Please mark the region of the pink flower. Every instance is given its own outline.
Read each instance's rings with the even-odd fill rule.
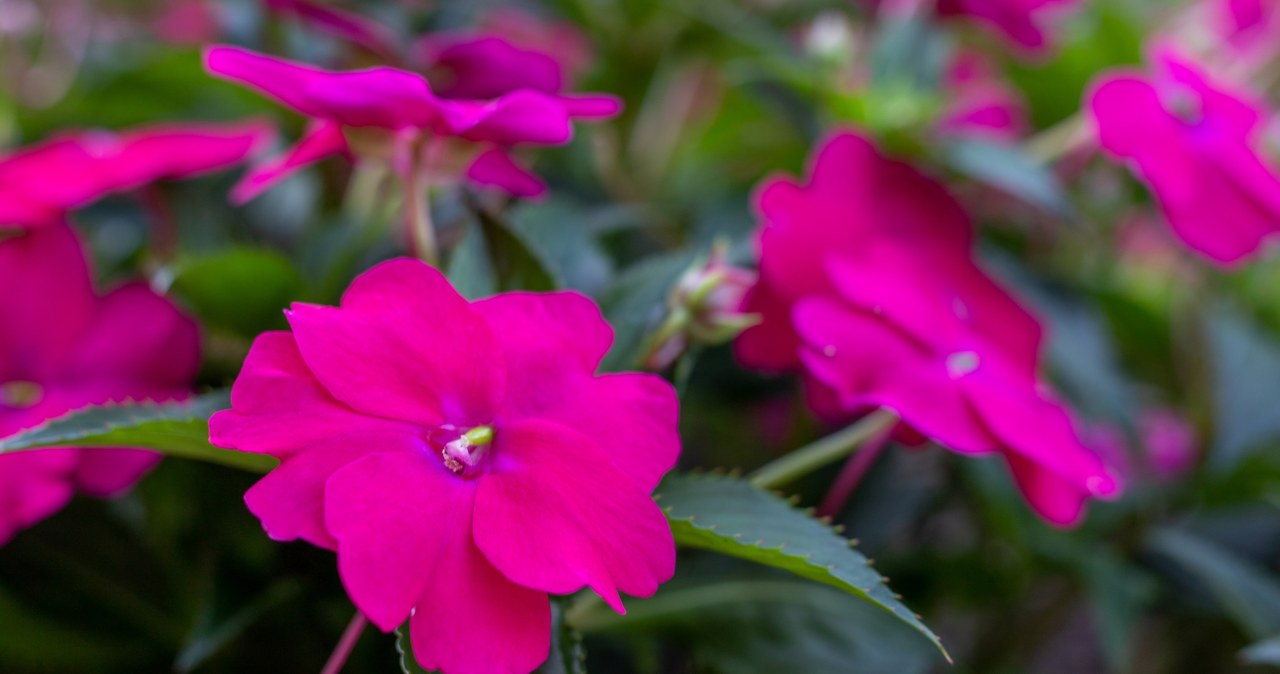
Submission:
[[[999,73],[982,53],[974,51],[962,51],[957,53],[946,71],[944,85],[947,92],[947,105],[937,126],[938,131],[946,135],[983,138],[999,141],[1014,141],[1026,132],[1027,126],[1025,106],[1018,92],[1003,81]]]
[[[165,401],[186,397],[199,365],[199,337],[196,324],[142,283],[125,284],[103,296],[94,294],[85,257],[71,228],[58,225],[10,235],[0,241],[0,277],[22,290],[0,295],[0,324],[7,327],[0,334],[0,437],[6,437],[83,406],[127,399]],[[125,449],[57,449],[0,455],[0,543],[7,542],[15,533],[60,510],[77,490],[96,496],[111,496],[128,488],[159,460],[158,454]]]
[[[210,0],[173,0],[164,6],[161,12],[153,21],[152,28],[157,36],[166,41],[175,44],[201,44],[218,39],[221,31],[221,26],[217,9]]]
[[[1218,22],[1218,28],[1223,38],[1235,47],[1243,51],[1251,51],[1256,48],[1271,52],[1275,51],[1274,41],[1280,28],[1280,4],[1273,0],[1210,0],[1210,5]],[[1263,44],[1264,41],[1272,44]]]
[[[818,154],[808,185],[774,177],[759,192],[758,207],[766,223],[760,233],[760,282],[748,296],[745,309],[760,314],[763,322],[740,335],[736,351],[744,364],[772,371],[803,369],[811,406],[824,418],[843,419],[881,405],[896,411],[908,426],[958,453],[1003,455],[1028,501],[1041,516],[1054,524],[1069,525],[1078,520],[1088,496],[1108,497],[1118,492],[1118,481],[1081,442],[1068,413],[1036,375],[1041,332],[1037,322],[977,266],[970,255],[973,235],[969,220],[954,199],[938,184],[905,164],[884,158],[864,138],[844,132],[826,142]]]
[[[1139,419],[1139,429],[1146,452],[1146,458],[1150,468],[1157,477],[1165,479],[1173,479],[1185,474],[1193,468],[1197,459],[1197,442],[1194,430],[1188,422],[1171,409],[1155,408],[1144,412]]]
[[[161,125],[136,128],[119,134],[95,131],[66,134],[40,144],[0,157],[0,226],[37,227],[60,224],[69,211],[83,207],[112,193],[132,190],[162,179],[183,179],[231,167],[241,162],[272,137],[272,128],[260,121],[226,125]]]
[[[402,259],[382,264],[354,280],[338,308],[296,304],[287,314],[293,332],[267,332],[255,342],[232,392],[232,408],[211,419],[211,440],[217,445],[279,457],[282,464],[246,493],[246,503],[275,540],[301,539],[337,552],[340,575],[356,606],[384,631],[409,620],[414,650],[423,666],[455,674],[533,671],[548,655],[550,622],[548,593],[566,594],[588,586],[621,612],[620,592],[647,597],[674,572],[675,549],[668,524],[649,494],[679,455],[676,396],[670,384],[648,374],[594,374],[613,336],[594,303],[575,293],[509,293],[470,303],[457,294],[438,271],[417,261]]]
[[[415,57],[423,66],[436,91],[442,98],[463,99],[481,99],[496,98],[520,89],[531,89],[550,94],[560,94],[571,79],[588,65],[591,57],[590,44],[573,24],[545,21],[518,9],[507,7],[485,14],[476,31],[431,34],[421,39],[415,47]]]
[[[1101,146],[1115,158],[1125,160],[1153,192],[1174,232],[1191,248],[1223,266],[1236,265],[1257,252],[1265,240],[1280,229],[1280,177],[1254,148],[1268,114],[1262,104],[1218,85],[1169,50],[1157,50],[1157,75],[1153,81],[1136,72],[1115,72],[1102,76],[1086,96]]]
[[[251,173],[232,196],[238,201],[246,201],[290,173],[318,159],[349,150],[387,160],[404,172],[420,153],[430,172],[449,172],[462,165],[467,178],[475,183],[496,186],[516,196],[535,196],[546,189],[538,178],[512,160],[510,149],[522,144],[561,145],[571,140],[573,119],[607,118],[620,111],[618,100],[605,96],[571,96],[521,89],[492,100],[446,100],[437,96],[422,75],[385,66],[355,71],[330,71],[231,47],[215,47],[206,54],[207,69],[217,76],[249,86],[314,119],[307,136],[291,152]]]
[[[1042,51],[1049,44],[1044,29],[1045,18],[1065,6],[1075,4],[1078,0],[937,0],[937,13],[942,16],[966,16],[1002,35],[1013,44],[1026,50],[1034,52]]]

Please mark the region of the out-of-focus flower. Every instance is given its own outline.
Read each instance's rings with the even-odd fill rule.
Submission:
[[[1075,4],[1079,0],[937,0],[937,13],[942,16],[962,16],[970,18],[1002,35],[1013,44],[1028,51],[1037,52],[1046,48],[1049,43],[1045,26],[1055,13]]]
[[[1070,416],[1037,375],[1041,331],[1038,323],[976,265],[971,256],[972,228],[962,209],[941,186],[906,164],[883,158],[865,138],[844,132],[823,144],[806,185],[775,177],[759,192],[758,207],[765,222],[760,234],[760,283],[749,293],[744,309],[761,314],[762,323],[741,334],[736,349],[744,364],[768,370],[804,369],[811,405],[824,418],[845,419],[881,405],[897,412],[906,424],[959,454],[1003,454],[1027,500],[1044,519],[1061,526],[1077,522],[1088,497],[1111,497],[1119,491],[1119,481],[1079,439]]]
[[[1222,37],[1238,49],[1250,50],[1256,47],[1264,47],[1276,48],[1274,41],[1280,28],[1280,4],[1273,0],[1210,0],[1210,6],[1216,20]],[[1262,45],[1262,41],[1273,42],[1269,45]]]
[[[212,0],[174,0],[164,4],[161,13],[151,23],[156,35],[169,43],[197,45],[214,41],[219,38],[222,28],[218,11]]]
[[[741,311],[746,292],[756,283],[756,273],[727,263],[727,246],[718,243],[712,249],[707,259],[699,262],[685,272],[676,283],[668,300],[668,317],[658,332],[645,365],[650,370],[663,370],[672,364],[692,344],[716,345],[727,343],[747,328],[758,322],[758,317]]]
[[[383,264],[355,279],[338,308],[296,304],[287,314],[293,332],[268,332],[257,339],[232,390],[232,408],[211,419],[211,441],[221,446],[278,456],[283,463],[246,493],[246,503],[275,540],[301,539],[337,552],[340,575],[356,606],[382,630],[392,630],[408,619],[414,651],[424,667],[454,674],[531,671],[547,657],[550,640],[549,593],[564,594],[588,586],[621,612],[620,593],[649,597],[673,572],[675,553],[669,526],[649,494],[678,457],[677,400],[671,385],[649,374],[594,374],[614,336],[593,302],[575,293],[510,293],[468,303],[438,271],[420,262],[402,259]]]
[[[1112,156],[1127,161],[1138,176],[1150,187],[1175,233],[1186,245],[1225,267],[1237,264],[1259,251],[1266,239],[1280,230],[1280,177],[1255,149],[1267,114],[1261,103],[1210,81],[1203,73],[1165,47],[1156,51],[1156,76],[1151,79],[1138,72],[1117,71],[1101,76],[1086,95],[1101,146]]]
[[[199,336],[196,324],[142,283],[125,284],[102,296],[95,295],[84,255],[71,227],[59,226],[7,234],[0,242],[0,276],[13,291],[0,296],[0,390],[0,437],[6,437],[83,406],[124,400],[172,400],[186,397],[199,365]],[[127,449],[60,449],[34,451],[0,456],[0,543],[61,509],[77,489],[95,496],[112,496],[128,488],[160,459],[157,454]]]
[[[308,134],[294,150],[249,175],[233,195],[239,201],[248,200],[292,171],[323,157],[349,150],[362,157],[387,161],[402,174],[419,161],[436,180],[456,180],[461,174],[474,183],[495,186],[517,196],[536,196],[546,189],[540,180],[513,160],[509,151],[522,144],[559,145],[571,140],[573,119],[603,119],[617,114],[621,104],[613,97],[598,95],[573,96],[522,89],[492,100],[444,100],[434,94],[426,79],[415,73],[387,67],[353,71],[330,71],[231,47],[215,47],[206,54],[207,69],[215,75],[253,88],[315,120]]]
[[[574,80],[590,66],[594,58],[594,51],[588,37],[573,23],[536,16],[513,5],[506,5],[494,9],[484,14],[478,21],[477,31],[501,37],[522,48],[547,54],[559,63],[568,81]]]
[[[1000,141],[1012,141],[1021,137],[1027,130],[1026,111],[1021,97],[1015,89],[1004,82],[999,73],[982,53],[974,51],[959,51],[946,70],[944,85],[947,95],[947,104],[937,124],[937,131],[945,135],[974,137]]]
[[[273,129],[265,123],[255,121],[229,125],[162,125],[142,127],[119,133],[92,131],[67,134],[37,145],[0,157],[0,227],[37,227],[60,224],[68,212],[85,206],[112,193],[133,190],[161,179],[182,179],[228,168],[242,162],[273,137]]]
[[[310,0],[262,0],[268,9],[281,15],[293,17],[337,38],[360,47],[375,55],[392,60],[397,58],[398,49],[396,37],[384,26],[363,16]]]
[[[1139,418],[1139,430],[1145,451],[1147,464],[1156,477],[1166,479],[1173,479],[1185,474],[1194,466],[1197,459],[1195,431],[1188,422],[1172,410],[1158,408],[1145,411]]]

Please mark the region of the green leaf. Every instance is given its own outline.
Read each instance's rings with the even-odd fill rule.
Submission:
[[[839,588],[879,607],[915,629],[946,654],[938,638],[886,585],[886,579],[871,567],[869,560],[852,548],[852,543],[837,534],[825,524],[796,509],[780,498],[733,477],[710,475],[682,475],[669,477],[659,486],[657,499],[666,512],[678,544],[710,550],[780,569]]]
[[[610,372],[634,369],[643,357],[652,333],[662,321],[667,311],[667,296],[681,275],[696,259],[697,252],[692,249],[659,256],[652,257],[629,268],[620,274],[601,300],[600,304],[606,318],[615,331],[615,342],[601,365],[602,371]]]
[[[449,259],[448,275],[461,294],[473,299],[502,291],[519,290],[542,291],[556,290],[563,285],[554,274],[542,253],[535,248],[531,242],[501,219],[478,206],[471,208],[476,220]]]
[[[169,456],[204,461],[255,472],[266,472],[276,464],[275,460],[267,456],[217,448],[208,442],[208,419],[214,412],[229,407],[229,392],[218,391],[185,402],[165,403],[117,403],[87,407],[50,420],[16,435],[0,440],[0,454],[37,449],[61,447],[102,448],[124,447],[153,450]]]
[[[1151,549],[1172,559],[1201,582],[1218,601],[1226,612],[1253,638],[1260,639],[1280,632],[1280,581],[1255,564],[1190,533],[1172,528],[1163,528],[1154,532],[1147,541]]]
[[[536,670],[534,674],[586,674],[585,659],[580,633],[565,624],[563,600],[559,598],[552,598],[552,638],[548,660]],[[396,650],[400,657],[400,663],[402,674],[433,674],[424,669],[415,658],[409,633],[411,629],[406,621],[396,632]]]
[[[1275,400],[1280,394],[1280,352],[1273,339],[1254,324],[1231,312],[1220,310],[1211,313],[1206,326],[1212,368],[1214,424],[1213,451],[1208,454],[1209,465],[1217,471],[1228,472],[1253,452],[1280,438],[1280,414],[1275,414]]]
[[[1246,664],[1255,665],[1261,665],[1280,666],[1280,636],[1274,636],[1267,639],[1254,643],[1240,652],[1240,660]]]
[[[1016,146],[977,140],[954,140],[943,147],[943,157],[947,164],[960,173],[978,181],[999,189],[1062,218],[1071,219],[1074,211],[1060,182],[1048,168],[1037,162]]]
[[[253,337],[265,330],[285,327],[282,310],[292,301],[299,298],[303,283],[301,275],[289,260],[276,253],[263,249],[238,248],[190,259],[179,265],[172,287],[172,292],[187,302],[205,324],[229,330],[244,336]]]

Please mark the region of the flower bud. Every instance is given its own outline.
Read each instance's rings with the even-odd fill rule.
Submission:
[[[746,292],[755,284],[757,276],[754,272],[728,264],[726,245],[717,242],[706,259],[697,263],[685,271],[675,286],[668,300],[669,310],[667,319],[655,337],[646,362],[648,369],[660,370],[670,366],[691,344],[714,345],[726,343],[760,320],[755,314],[742,313],[742,305]]]

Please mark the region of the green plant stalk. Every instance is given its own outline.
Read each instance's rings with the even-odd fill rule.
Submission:
[[[749,476],[750,482],[757,487],[768,489],[780,487],[853,453],[872,437],[887,430],[900,420],[895,412],[881,408],[848,427],[779,458],[760,468]]]

